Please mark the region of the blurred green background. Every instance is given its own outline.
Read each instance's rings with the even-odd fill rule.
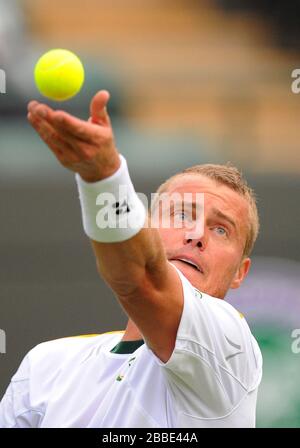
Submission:
[[[130,172],[137,191],[151,194],[167,177],[184,168],[197,163],[223,163],[230,161],[240,168],[257,194],[261,225],[261,231],[254,252],[251,272],[240,289],[229,291],[227,300],[244,314],[262,350],[264,362],[264,372],[258,400],[257,427],[300,427],[300,395],[299,388],[300,354],[292,351],[292,331],[300,328],[300,213],[299,209],[300,175],[299,139],[300,96],[291,92],[292,71],[300,66],[299,6],[298,2],[218,0],[87,0],[84,4],[78,0],[0,0],[0,67],[6,74],[6,93],[0,94],[0,299],[0,328],[6,332],[6,353],[0,353],[0,393],[1,397],[26,351],[43,341],[76,334],[95,333],[124,329],[127,319],[111,292],[98,276],[90,245],[82,229],[80,208],[73,174],[63,168],[30,127],[26,119],[26,104],[31,99],[45,100],[38,94],[33,81],[33,68],[40,55],[51,48],[67,48],[79,55],[86,69],[86,81],[80,93],[73,99],[62,104],[46,100],[52,107],[64,109],[82,118],[88,118],[90,98],[104,87],[112,93],[108,108],[111,117],[119,150],[127,158]]]

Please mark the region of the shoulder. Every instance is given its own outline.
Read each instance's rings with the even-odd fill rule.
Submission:
[[[257,342],[253,335],[244,315],[229,303],[223,300],[204,294],[204,300],[207,306],[211,311],[210,315],[214,315],[216,325],[213,326],[218,336],[219,344],[217,345],[218,355],[222,365],[245,385],[247,385],[248,391],[255,389],[261,381],[262,373],[262,365],[263,363],[261,351]]]
[[[224,299],[220,299],[207,294],[203,294],[203,300],[207,309],[209,314],[214,316],[215,321],[216,320],[219,332],[223,334],[226,340],[232,339],[232,337],[234,341],[236,335],[240,339],[246,339],[251,340],[253,337],[245,316],[237,309],[229,303]]]
[[[258,384],[261,378],[262,366],[262,356],[258,345],[249,327],[245,317],[240,311],[224,300],[210,295],[194,287],[186,277],[179,271],[184,293],[184,305],[177,336],[177,346],[184,346],[187,340],[193,343],[195,347],[193,351],[204,359],[210,356],[214,363],[217,362],[218,366],[240,381],[249,389]]]
[[[85,354],[89,351],[106,343],[122,333],[122,331],[113,331],[100,334],[89,334],[65,337],[40,343],[29,352],[32,360],[38,360],[45,357],[50,359],[53,355],[57,361],[60,357],[63,360],[66,356],[69,358],[75,355]]]
[[[55,376],[61,369],[63,365],[73,359],[77,363],[87,356],[90,352],[104,344],[108,343],[119,335],[124,331],[113,331],[101,334],[91,334],[75,336],[65,337],[40,343],[32,348],[25,356],[16,373],[12,378],[12,382],[28,379],[36,374],[40,375]]]

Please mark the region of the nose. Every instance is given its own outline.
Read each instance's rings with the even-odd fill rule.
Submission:
[[[203,251],[205,247],[204,244],[204,238],[202,237],[200,238],[193,238],[195,239],[189,238],[184,238],[184,244],[190,244],[194,247],[196,246],[202,249]]]

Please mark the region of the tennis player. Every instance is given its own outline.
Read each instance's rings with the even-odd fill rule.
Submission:
[[[262,374],[262,358],[260,350],[242,314],[224,300],[227,290],[240,287],[250,268],[250,255],[259,230],[259,221],[254,193],[237,169],[231,165],[197,165],[174,175],[158,188],[158,192],[192,197],[192,214],[174,202],[159,214],[159,224],[166,213],[170,215],[170,225],[153,226],[150,220],[151,216],[135,191],[129,175],[126,159],[117,149],[107,108],[110,93],[102,89],[91,100],[89,121],[83,121],[63,111],[52,109],[44,104],[33,101],[28,104],[28,120],[63,166],[74,172],[79,194],[84,230],[91,242],[99,274],[109,286],[128,317],[127,329],[86,337],[69,337],[41,343],[28,352],[10,382],[0,405],[0,427],[127,427],[169,428],[188,427],[255,427],[257,394]],[[201,198],[202,214],[196,213]],[[163,209],[160,202],[153,210]]]

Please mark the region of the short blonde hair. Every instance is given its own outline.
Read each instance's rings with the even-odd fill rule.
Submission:
[[[186,174],[200,174],[216,181],[216,182],[227,186],[242,196],[248,201],[249,207],[249,218],[248,231],[244,248],[243,255],[244,258],[248,257],[251,253],[259,232],[260,223],[259,222],[259,217],[257,207],[257,198],[253,189],[248,186],[247,182],[240,171],[228,161],[225,165],[211,164],[206,164],[196,165],[187,168],[179,172],[167,179],[164,183],[160,185],[156,192],[159,195],[167,191],[171,183],[177,178]]]

